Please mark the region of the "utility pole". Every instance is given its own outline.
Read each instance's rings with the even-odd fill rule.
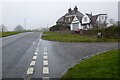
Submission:
[[[26,17],[24,20],[24,25],[26,31],[26,19],[27,21]]]
[[[47,24],[47,28],[48,30],[48,26]]]

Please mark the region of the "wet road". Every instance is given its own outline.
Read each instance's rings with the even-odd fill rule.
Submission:
[[[109,50],[116,49],[118,48],[118,43],[113,43],[115,42],[109,43],[110,42],[104,43],[105,42],[95,43],[84,43],[86,42],[80,43],[74,43],[56,42],[43,40],[40,38],[41,34],[42,33],[36,32],[30,32],[28,33],[24,33],[9,37],[3,38],[2,41],[3,41],[2,48],[2,58],[3,74],[3,78],[60,78],[63,73],[71,66],[72,66],[76,63],[81,59],[87,56],[102,52]]]

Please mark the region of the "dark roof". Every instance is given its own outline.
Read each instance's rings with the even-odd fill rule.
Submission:
[[[78,12],[80,11],[76,12],[76,16],[79,20],[80,21],[81,21],[84,15],[80,12]]]
[[[100,15],[108,15],[106,14],[97,14]]]
[[[75,14],[76,16],[81,23],[81,21],[84,15],[80,12],[78,11],[76,5],[75,8],[73,10],[69,11],[67,11],[69,12],[65,14],[65,15],[58,19],[56,23],[64,23],[64,22],[67,24],[71,23],[73,21],[74,17]],[[106,15],[108,14],[104,14],[92,15],[92,13],[90,14],[86,13],[86,15],[90,18],[91,22],[90,23],[94,25],[95,24],[97,20],[99,15]],[[69,22],[68,23],[68,18],[70,18],[71,18]],[[70,9],[71,9],[71,8],[70,7]],[[70,16],[71,17],[69,17],[69,16]],[[66,21],[67,22],[65,22],[65,21]]]
[[[91,17],[91,23],[94,24],[95,24],[97,19],[99,15],[95,15]]]
[[[90,14],[86,13],[86,14],[90,19],[92,16],[92,14]]]
[[[81,21],[83,16],[84,16],[81,12],[74,10],[77,8],[75,7],[73,11],[72,9],[72,11],[67,13],[63,16],[57,20],[57,23],[61,22],[65,22],[63,21],[69,18],[71,18],[71,22],[70,20],[71,23],[74,17],[73,15],[77,15],[75,16],[77,17],[79,21]],[[71,14],[71,17],[66,17],[69,16],[70,16]],[[67,23],[68,23],[68,22],[67,21]]]
[[[63,16],[56,21],[58,22],[64,22],[64,16]]]

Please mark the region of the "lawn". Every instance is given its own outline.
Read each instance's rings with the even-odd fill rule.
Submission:
[[[4,37],[17,34],[22,32],[0,32],[0,37]]]
[[[67,72],[62,76],[61,80],[63,80],[69,78],[79,78],[78,80],[89,80],[91,79],[90,78],[94,78],[96,79],[92,79],[91,80],[95,80],[97,79],[102,80],[103,77],[104,79],[105,80],[119,80],[117,79],[118,77],[118,50],[110,50],[112,51],[105,52],[95,56],[87,59],[81,62],[73,67],[69,68]],[[120,70],[119,71],[120,73]]]
[[[115,42],[119,40],[117,39],[105,39],[107,38],[100,39],[91,37],[83,36],[79,35],[81,34],[64,34],[56,32],[44,32],[42,36],[43,39],[48,40],[54,41],[67,42]]]

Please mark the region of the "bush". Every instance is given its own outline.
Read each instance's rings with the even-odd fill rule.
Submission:
[[[51,31],[58,31],[63,27],[60,25],[55,25],[51,27],[50,30]]]
[[[90,36],[97,36],[98,31],[99,32],[103,33],[103,37],[106,38],[119,38],[120,36],[120,26],[111,26],[107,28],[104,28],[100,29],[98,28],[94,29],[96,28],[88,30],[83,30],[81,34],[83,35]]]
[[[120,26],[112,26],[107,28],[106,28],[103,33],[104,35],[104,37],[109,38],[119,38],[120,34],[119,36],[120,32]]]

